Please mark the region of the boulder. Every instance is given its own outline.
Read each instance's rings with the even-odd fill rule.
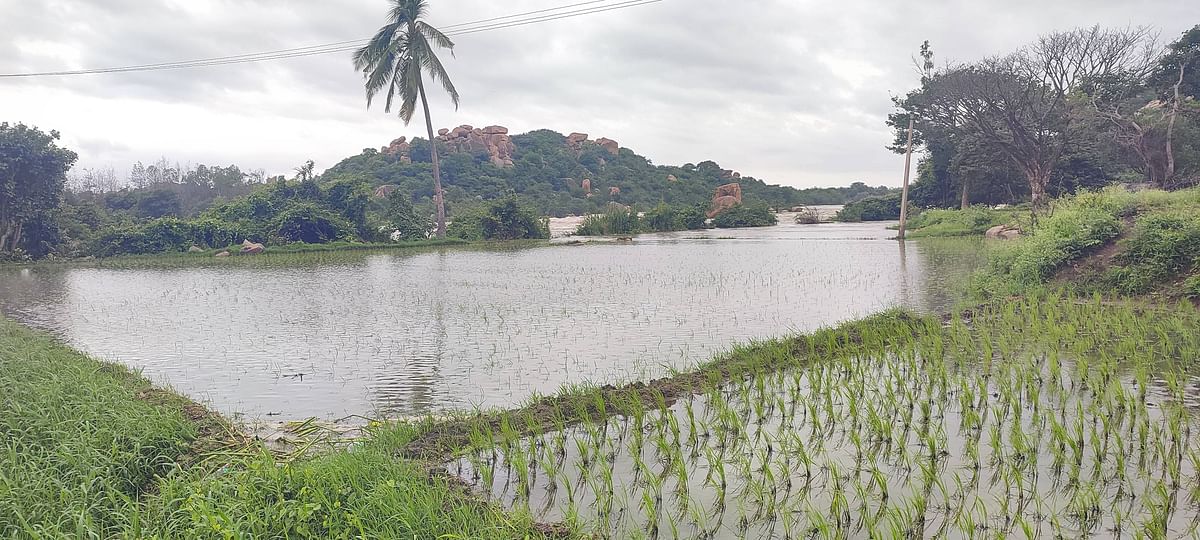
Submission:
[[[231,252],[227,251],[222,251],[214,255],[214,257],[229,257]]]
[[[614,140],[602,137],[596,140],[595,142],[609,153],[614,156],[618,155],[619,149],[619,144]]]
[[[407,142],[406,137],[402,136],[394,140],[387,146],[381,148],[381,153],[391,156],[399,156],[399,160],[403,163],[411,163],[411,155],[410,157],[411,144]]]
[[[193,245],[194,246],[189,247],[188,252],[191,253],[198,253],[203,251],[203,249],[197,246]]]
[[[732,183],[723,185],[717,187],[714,193],[710,210],[706,214],[711,218],[722,212],[739,204],[742,202],[742,191],[739,183]]]
[[[669,174],[666,178],[668,182],[677,182],[678,178],[674,175],[673,174]]]
[[[567,136],[566,145],[576,156],[581,155],[583,144],[588,138],[588,134],[584,133],[574,132]]]
[[[447,128],[442,128],[438,130],[438,135],[440,136],[444,136],[446,135],[451,131]]]
[[[489,162],[498,167],[511,167],[513,163],[513,154],[515,150],[515,146],[508,134],[508,129],[503,126],[490,126],[480,129],[467,125],[462,125],[450,130],[445,129],[439,130],[438,140],[442,142],[453,152],[467,152],[477,155],[483,154],[487,155]]]
[[[1008,240],[1018,238],[1021,234],[1020,229],[1006,225],[998,225],[988,229],[985,233],[986,238]]]
[[[265,246],[259,243],[255,243],[245,239],[240,250],[240,254],[246,255],[251,254],[262,254],[265,250]]]
[[[614,197],[620,194],[622,192],[621,191],[620,187],[615,186],[611,186],[609,189],[610,197]]]

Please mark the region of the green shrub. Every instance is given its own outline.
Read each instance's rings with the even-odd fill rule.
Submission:
[[[100,256],[110,256],[124,254],[143,254],[173,251],[186,251],[193,243],[193,229],[191,224],[176,218],[164,218],[138,225],[125,225],[112,227],[102,232],[96,242],[93,252]]]
[[[838,221],[849,222],[899,220],[901,196],[899,193],[880,196],[868,197],[848,204],[838,211],[834,219]],[[909,216],[915,216],[916,213],[910,205]]]
[[[1195,299],[1200,297],[1200,272],[1188,278],[1184,283],[1184,294],[1186,297]]]
[[[687,230],[695,230],[705,228],[707,218],[702,208],[695,206],[673,206],[661,203],[642,216],[642,223],[647,231],[661,232]]]
[[[1134,294],[1147,291],[1154,285],[1187,273],[1200,259],[1200,215],[1192,209],[1148,214],[1138,220],[1129,238],[1122,243],[1124,248],[1116,266],[1110,269],[1106,280],[1122,292]]]
[[[981,235],[992,227],[1013,222],[1019,210],[995,210],[985,206],[974,206],[964,210],[935,209],[923,210],[908,221],[909,237],[937,237]]]
[[[390,240],[395,232],[400,240],[415,240],[428,238],[432,231],[432,224],[429,219],[419,215],[412,204],[409,195],[397,190],[389,194],[385,200],[381,217],[384,221],[382,233]]]
[[[262,242],[266,239],[259,233],[252,232],[242,225],[238,223],[225,222],[210,218],[204,218],[192,222],[192,237],[195,245],[211,248],[219,248],[240,243],[247,239],[258,242]]]
[[[988,295],[1015,293],[1044,282],[1065,264],[1082,256],[1116,237],[1121,232],[1121,218],[1133,210],[1134,197],[1121,189],[1110,189],[1102,192],[1082,192],[1055,202],[1050,215],[1038,220],[1026,238],[994,250],[988,265],[976,279],[977,290]]]
[[[353,225],[339,215],[324,209],[313,203],[300,203],[291,206],[278,215],[272,225],[274,236],[286,242],[323,243],[338,240],[353,238],[355,229]]]
[[[511,194],[488,204],[484,209],[455,216],[448,229],[448,236],[468,240],[501,240],[542,239],[549,238],[548,220],[540,216],[532,210],[521,205],[515,195]]]
[[[641,220],[635,211],[619,207],[611,207],[603,214],[596,214],[588,215],[578,227],[574,234],[582,236],[621,235],[628,235],[635,234],[640,231],[642,227]]]
[[[740,204],[724,211],[715,216],[712,223],[715,227],[721,228],[758,227],[776,225],[777,217],[766,206]]]

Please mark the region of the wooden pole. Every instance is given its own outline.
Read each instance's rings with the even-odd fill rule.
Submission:
[[[905,159],[905,165],[903,178],[898,239],[905,240],[906,225],[908,208],[908,195],[913,133],[914,119],[910,114],[907,137],[907,145]]]

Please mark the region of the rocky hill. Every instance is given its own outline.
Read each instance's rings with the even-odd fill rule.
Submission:
[[[547,129],[512,136],[504,126],[475,127],[466,125],[439,130],[436,138],[449,211],[503,195],[510,189],[548,216],[578,215],[599,211],[611,202],[647,209],[662,202],[679,205],[709,205],[718,186],[736,182],[746,201],[781,208],[810,204],[838,204],[887,191],[883,188],[872,188],[858,182],[848,187],[799,189],[775,185],[723,168],[711,160],[675,166],[658,165],[607,137],[592,138],[586,133],[561,134]],[[361,154],[347,158],[324,172],[321,179],[331,181],[348,178],[363,178],[388,192],[398,189],[411,194],[417,203],[430,200],[433,192],[428,140],[401,137],[378,149],[365,149]]]

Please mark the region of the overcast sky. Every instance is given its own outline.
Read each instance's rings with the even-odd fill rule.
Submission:
[[[662,165],[714,160],[726,167],[776,183],[798,186],[845,185],[855,180],[898,186],[904,160],[884,149],[891,137],[883,123],[893,96],[917,84],[910,59],[923,39],[931,40],[939,64],[1010,51],[1048,31],[1088,25],[1153,25],[1170,41],[1200,20],[1200,2],[1192,0],[1045,0],[888,2],[767,0],[665,0],[640,7],[456,37],[455,58],[443,57],[463,100],[457,112],[442,94],[432,93],[432,113],[436,127],[503,125],[518,133],[540,128],[609,137]],[[425,135],[421,118],[407,126],[378,106],[366,109],[361,75],[352,69],[348,51],[326,55],[259,63],[154,72],[0,80],[0,121],[22,122],[62,132],[64,144],[80,153],[79,167],[114,167],[122,176],[133,161],[153,162],[162,157],[182,163],[232,164],[273,173],[288,172],[308,158],[321,170],[367,147],[378,147],[401,135]],[[0,0],[0,73],[95,68],[193,59],[305,46],[368,37],[384,22],[387,0]],[[431,0],[430,23],[446,26],[580,2],[576,0]]]

